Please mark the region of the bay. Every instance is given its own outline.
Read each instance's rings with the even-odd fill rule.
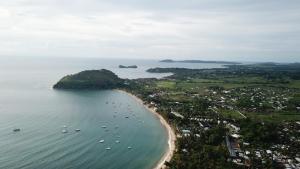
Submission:
[[[166,131],[155,116],[129,96],[123,93],[111,90],[97,91],[71,91],[53,90],[52,85],[67,74],[72,74],[83,70],[107,68],[123,78],[136,78],[153,77],[160,78],[169,74],[153,74],[145,72],[146,69],[154,67],[174,67],[203,68],[222,67],[222,65],[210,64],[163,63],[152,60],[128,60],[84,58],[29,58],[20,58],[0,59],[0,168],[26,169],[45,168],[43,169],[65,168],[80,169],[84,168],[125,169],[149,169],[154,167],[164,153],[167,147],[167,138]],[[118,64],[129,65],[137,65],[139,69],[119,69]],[[20,128],[21,132],[12,132],[16,128]],[[68,133],[62,133],[63,129]],[[104,140],[103,144],[98,142]],[[76,132],[76,128],[81,130]]]

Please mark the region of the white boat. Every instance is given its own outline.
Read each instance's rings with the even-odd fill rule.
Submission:
[[[63,128],[62,133],[67,133],[68,131],[64,129]]]
[[[111,150],[111,148],[109,147],[107,147],[106,150]]]
[[[100,140],[99,143],[104,143],[104,140]]]
[[[133,148],[129,146],[128,149],[132,149]]]
[[[105,128],[108,127],[104,125],[100,127]]]
[[[74,130],[77,132],[82,131],[79,129]]]
[[[114,141],[117,143],[120,143],[120,141],[118,140]]]

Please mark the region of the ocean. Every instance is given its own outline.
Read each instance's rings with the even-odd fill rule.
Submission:
[[[131,97],[121,92],[111,90],[95,91],[73,91],[53,90],[52,87],[59,79],[68,74],[73,74],[83,70],[98,69],[109,69],[122,78],[130,79],[152,77],[161,78],[169,74],[152,74],[144,71],[149,68],[160,67],[212,68],[223,66],[218,64],[165,63],[161,63],[154,60],[131,60],[84,58],[55,58],[35,57],[11,58],[0,58],[0,169],[55,169],[59,168],[82,169],[92,168],[103,169],[152,169],[167,150],[167,136],[165,128],[159,122],[158,118]],[[139,69],[119,69],[118,64],[129,65],[137,65]],[[21,128],[20,132],[12,132],[17,128]],[[104,140],[101,144],[99,140]]]

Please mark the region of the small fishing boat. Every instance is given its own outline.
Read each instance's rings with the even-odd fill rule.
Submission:
[[[104,125],[100,127],[105,128],[108,127]]]
[[[79,129],[74,130],[77,132],[82,131]]]
[[[133,148],[129,146],[128,149],[132,149]]]
[[[63,128],[62,133],[67,133],[68,131],[64,129]]]
[[[104,143],[104,140],[100,140],[99,143]]]
[[[22,130],[20,128],[16,128],[12,130],[15,132],[18,132]]]
[[[111,148],[109,147],[107,147],[106,150],[111,150]]]
[[[120,141],[118,140],[114,141],[117,143],[120,143]]]

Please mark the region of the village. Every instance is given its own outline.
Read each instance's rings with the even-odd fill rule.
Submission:
[[[178,162],[178,158],[183,160],[192,155],[197,156],[202,163],[207,163],[200,158],[209,158],[205,161],[216,162],[224,168],[277,168],[296,169],[300,168],[300,122],[299,88],[294,88],[271,86],[242,86],[226,88],[221,85],[207,85],[199,89],[197,84],[182,86],[178,87],[181,81],[172,79],[162,79],[158,80],[154,79],[142,79],[135,81],[135,85],[143,87],[131,89],[131,92],[144,100],[147,105],[163,115],[173,126],[177,134],[177,150],[175,154],[175,159],[170,164],[171,168],[174,162],[179,166],[184,166],[184,162]],[[173,82],[176,86],[170,86]]]

